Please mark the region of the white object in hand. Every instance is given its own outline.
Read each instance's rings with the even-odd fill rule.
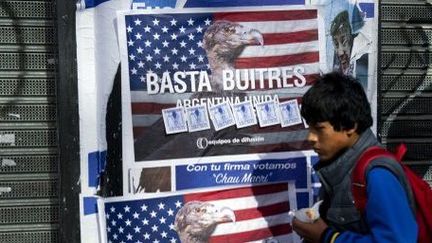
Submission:
[[[317,220],[320,216],[319,212],[319,208],[321,204],[323,201],[322,200],[317,202],[310,208],[304,208],[294,211],[290,211],[289,214],[302,222],[307,223],[312,223]]]

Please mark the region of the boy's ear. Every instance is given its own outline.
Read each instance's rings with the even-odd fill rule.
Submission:
[[[355,123],[353,128],[347,129],[346,132],[348,136],[350,136],[356,133],[357,133],[357,127],[358,127],[357,123]]]

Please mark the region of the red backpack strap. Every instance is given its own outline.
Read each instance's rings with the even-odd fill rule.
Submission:
[[[371,161],[377,158],[382,157],[389,157],[397,160],[398,162],[402,158],[406,151],[406,147],[402,144],[397,150],[395,155],[381,147],[377,146],[373,146],[368,148],[361,154],[351,175],[352,177],[352,191],[355,205],[358,210],[363,213],[366,206],[367,199],[366,184],[366,170]]]
[[[401,143],[402,144],[399,144],[396,148],[394,155],[397,161],[400,162],[402,161],[402,159],[407,151],[407,148],[405,144]]]

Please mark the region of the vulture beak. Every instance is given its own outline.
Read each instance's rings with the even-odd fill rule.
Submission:
[[[243,32],[242,36],[242,40],[246,41],[248,45],[259,45],[263,46],[264,44],[264,40],[262,35],[258,30],[254,29],[250,29],[247,31]]]
[[[218,209],[217,210],[215,213],[215,219],[217,223],[235,222],[236,220],[235,214],[233,210],[227,207],[223,207]]]

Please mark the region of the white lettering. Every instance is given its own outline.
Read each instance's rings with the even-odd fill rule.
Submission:
[[[148,94],[178,93],[184,93],[188,91],[188,83],[190,87],[190,92],[196,92],[211,91],[210,80],[206,71],[192,71],[184,72],[178,71],[180,72],[176,72],[172,75],[168,72],[164,72],[160,78],[156,73],[152,72],[148,72],[146,75],[147,90]]]
[[[290,68],[282,68],[281,73],[282,71],[282,84],[284,88],[290,88],[294,86],[293,84],[289,83],[288,84],[288,80],[292,78],[293,76],[292,71],[293,73],[292,68],[288,67]]]
[[[276,87],[278,88],[282,87],[281,84],[281,80],[280,78],[281,72],[279,68],[269,68],[268,71],[268,78],[269,88],[273,88],[273,85],[275,81],[276,83]]]
[[[186,82],[182,79],[185,79],[186,76],[185,73],[181,72],[177,72],[174,74],[174,78],[175,84],[176,82],[175,89],[176,93],[182,93],[186,92],[187,87]]]
[[[277,68],[240,69],[232,70],[223,70],[222,75],[222,88],[225,90],[239,90],[241,91],[259,89],[275,89],[297,87],[302,87],[306,85],[306,79],[303,75],[305,71],[303,66],[296,66],[295,67]],[[182,72],[175,72],[172,76],[169,72],[164,72],[160,78],[156,73],[150,72],[146,73],[146,82],[148,94],[178,93],[212,91],[210,78],[206,71],[192,71]]]
[[[215,182],[219,184],[221,183],[228,184],[238,184],[240,182],[240,178],[237,176],[228,176],[228,174],[226,173],[220,173],[218,174],[213,174],[213,175],[215,178]]]
[[[203,92],[205,87],[207,91],[212,91],[211,86],[209,78],[206,71],[201,71],[200,74],[199,79],[198,92]]]
[[[294,85],[297,87],[304,87],[306,84],[306,80],[303,74],[305,73],[304,67],[300,66],[296,66],[294,69],[294,76],[295,76],[299,79],[295,79],[294,81]]]
[[[208,170],[208,166],[206,165],[197,165],[189,164],[188,166],[187,164],[186,170],[189,172],[195,172],[206,171]]]
[[[160,92],[163,93],[165,93],[167,89],[169,93],[174,93],[174,89],[172,83],[171,78],[168,72],[164,72],[162,76],[161,84],[160,88]]]
[[[234,73],[230,70],[223,70],[222,74],[223,80],[223,89],[226,90],[233,90],[235,86],[234,77]]]
[[[157,74],[152,72],[148,72],[146,75],[146,80],[147,90],[148,94],[155,94],[159,93],[159,89],[158,78]]]

